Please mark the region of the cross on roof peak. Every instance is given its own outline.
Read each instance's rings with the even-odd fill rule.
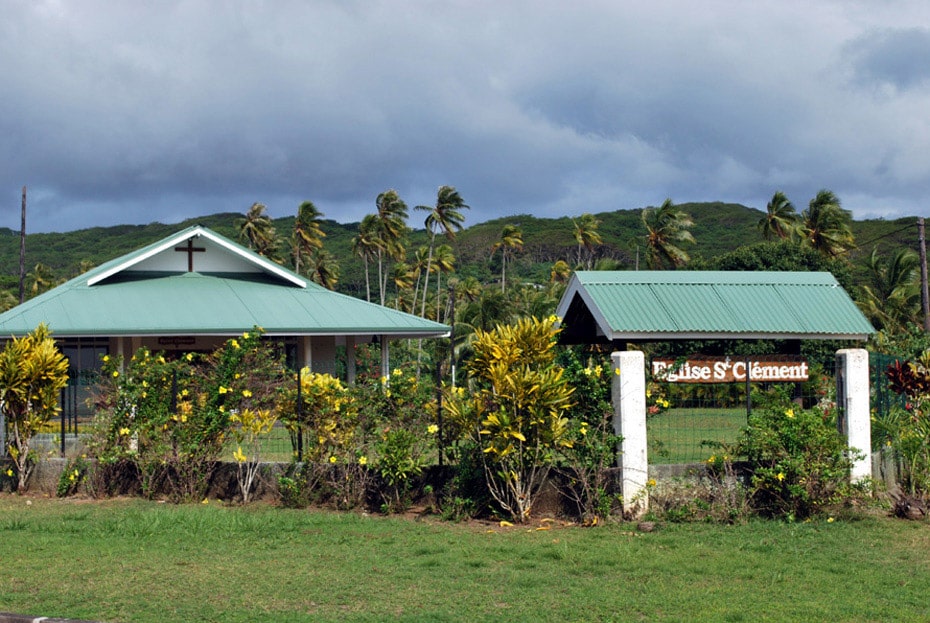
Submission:
[[[186,246],[182,247],[175,247],[174,251],[179,252],[186,252],[188,255],[188,272],[193,272],[193,254],[196,252],[204,252],[207,250],[203,247],[193,247],[193,237],[190,238],[188,238]]]

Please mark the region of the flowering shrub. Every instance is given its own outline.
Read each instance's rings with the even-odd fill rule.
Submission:
[[[749,459],[752,469],[750,503],[754,509],[766,515],[801,519],[817,513],[825,506],[838,501],[845,495],[851,463],[845,441],[836,429],[834,420],[818,409],[804,410],[791,403],[783,392],[776,392],[766,407],[752,413],[746,428],[741,432],[734,452]]]
[[[266,409],[275,403],[283,377],[282,359],[271,344],[261,341],[260,329],[227,341],[222,348],[206,356],[189,353],[172,360],[142,347],[126,364],[118,357],[104,357],[93,450],[102,463],[131,462],[137,469],[143,494],[149,497],[164,489],[173,501],[200,499],[206,491],[210,476],[228,438],[231,414]]]
[[[233,412],[230,416],[233,436],[237,444],[237,448],[233,456],[237,466],[237,480],[242,498],[242,503],[247,504],[250,500],[254,482],[260,466],[263,441],[266,435],[270,433],[277,420],[277,414],[269,409],[260,409],[254,410],[246,408],[241,411]]]
[[[607,469],[616,464],[616,454],[621,437],[615,434],[612,421],[613,413],[610,392],[610,364],[604,363],[582,365],[574,351],[568,350],[559,358],[565,367],[568,382],[574,389],[575,402],[568,411],[570,420],[567,436],[570,443],[562,446],[558,470],[563,479],[562,493],[575,503],[582,521],[587,525],[594,525],[611,515],[616,498],[609,493],[610,477]]]

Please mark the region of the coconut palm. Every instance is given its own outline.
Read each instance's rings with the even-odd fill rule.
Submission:
[[[563,284],[567,283],[571,276],[572,270],[568,263],[563,260],[558,260],[553,265],[550,272],[550,283],[557,284]]]
[[[429,275],[431,271],[431,267],[436,235],[441,232],[450,240],[454,239],[457,231],[462,231],[464,220],[464,216],[461,211],[470,208],[464,201],[453,186],[441,186],[438,191],[435,207],[423,206],[416,206],[415,209],[429,212],[424,222],[425,227],[430,233],[430,238],[424,282],[421,316],[425,316],[425,308],[427,296]]]
[[[441,298],[442,288],[441,280],[443,273],[450,273],[455,270],[455,257],[451,246],[444,244],[436,248],[433,258],[436,270],[437,278],[436,321],[440,321]]]
[[[591,269],[593,263],[594,251],[596,247],[602,244],[602,239],[597,230],[600,224],[599,220],[591,214],[585,212],[577,221],[572,218],[573,228],[573,236],[578,246],[577,257],[577,265],[582,266],[589,270]]]
[[[500,240],[492,245],[491,252],[492,255],[501,249],[502,266],[501,279],[501,292],[506,291],[506,269],[508,257],[512,257],[513,253],[522,249],[523,245],[522,233],[518,226],[509,224],[503,226]]]
[[[300,273],[300,260],[302,256],[306,257],[323,247],[323,238],[327,235],[322,231],[321,224],[323,215],[311,201],[305,201],[298,208],[298,212],[295,221],[293,236],[293,248],[295,272]]]
[[[872,252],[866,264],[865,283],[859,286],[858,298],[859,306],[876,328],[897,331],[918,320],[920,316],[921,302],[919,282],[919,259],[916,253],[908,249],[901,249],[889,256],[879,253],[877,246]]]
[[[261,203],[254,203],[250,208],[243,219],[238,219],[239,238],[247,243],[250,249],[263,256],[272,258],[276,252],[278,244],[276,232],[272,222],[266,213],[266,206]]]
[[[409,264],[405,262],[398,262],[393,265],[390,275],[390,282],[395,286],[395,308],[407,310],[408,306],[404,294],[409,291],[414,282],[415,273]],[[415,302],[411,301],[410,305],[415,305]]]
[[[384,305],[387,282],[387,274],[384,268],[384,262],[386,258],[392,258],[396,260],[402,260],[405,254],[405,240],[407,232],[406,222],[408,214],[407,207],[395,190],[388,190],[378,195],[376,202],[377,211],[375,215],[377,224],[376,232],[379,243],[377,249],[380,303]]]
[[[801,215],[801,233],[803,244],[815,250],[823,256],[835,257],[855,247],[855,242],[851,227],[851,213],[841,207],[840,201],[832,191],[824,189],[818,192],[816,196],[810,201],[809,206]]]
[[[371,303],[370,274],[369,265],[370,261],[378,257],[378,250],[382,244],[377,234],[377,216],[370,214],[364,217],[360,224],[358,233],[352,240],[352,251],[354,255],[362,258],[364,265],[366,292],[366,300]]]
[[[324,249],[316,249],[309,258],[308,273],[312,281],[330,290],[334,290],[338,282],[339,274],[339,269],[338,262],[329,252]]]
[[[799,217],[794,206],[782,191],[777,191],[767,205],[766,214],[758,221],[758,227],[764,240],[783,239],[793,238],[797,233],[799,222]]]
[[[41,263],[37,263],[32,270],[26,275],[26,279],[29,284],[29,289],[32,296],[36,296],[50,290],[58,284],[54,273],[50,267]]]
[[[677,209],[670,199],[666,199],[660,207],[642,209],[641,218],[646,230],[645,243],[647,251],[647,263],[651,269],[660,269],[666,266],[676,268],[687,263],[690,258],[680,245],[684,243],[694,243],[695,239],[689,230],[693,225],[693,220],[685,213]]]
[[[11,292],[7,290],[0,290],[0,312],[6,311],[16,306],[19,302],[17,297]]]

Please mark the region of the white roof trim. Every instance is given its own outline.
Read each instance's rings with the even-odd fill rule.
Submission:
[[[250,263],[257,265],[264,271],[275,275],[301,288],[307,288],[307,282],[293,273],[258,255],[237,245],[235,245],[200,226],[195,226],[165,239],[148,250],[88,279],[87,285],[92,286],[103,281],[116,274],[124,271],[174,246],[191,238],[204,237]]]

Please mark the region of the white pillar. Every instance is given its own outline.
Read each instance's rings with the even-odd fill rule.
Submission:
[[[356,347],[356,336],[346,336],[345,340],[346,356],[346,380],[348,385],[355,385],[357,372],[355,347]]]
[[[390,367],[390,341],[387,335],[380,335],[381,353],[381,377],[389,380],[391,372]]]
[[[864,349],[842,349],[836,352],[837,370],[837,398],[838,416],[837,425],[840,432],[846,437],[848,447],[854,450],[863,457],[853,462],[850,476],[854,483],[871,477],[871,446],[869,384],[869,363],[868,352]]]
[[[621,469],[621,489],[624,517],[635,518],[642,516],[648,509],[648,461],[647,456],[645,359],[643,353],[638,351],[620,351],[611,354],[613,372],[612,393],[612,400],[614,408],[614,418],[613,422],[615,433],[622,437],[618,465]]]

